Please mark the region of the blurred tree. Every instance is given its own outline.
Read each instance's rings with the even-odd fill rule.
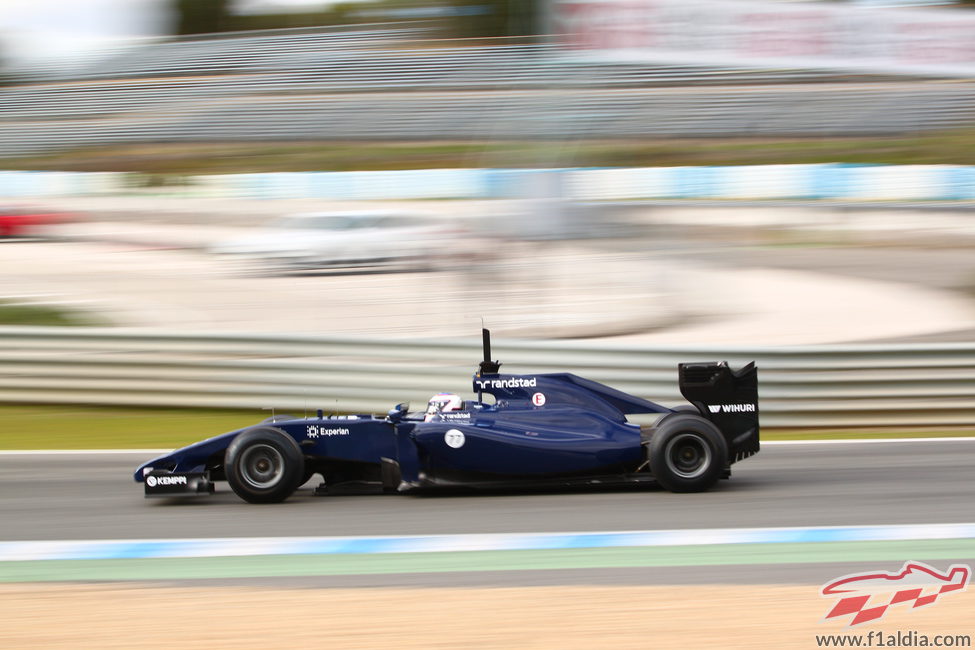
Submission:
[[[233,0],[170,0],[175,18],[174,32],[178,34],[194,34],[275,29],[304,28],[310,27],[340,25],[352,22],[354,13],[362,5],[357,2],[336,3],[321,9],[306,11],[292,11],[275,13],[236,14],[231,11]]]
[[[416,20],[441,25],[446,37],[495,37],[536,35],[539,30],[541,11],[547,0],[374,0],[367,3],[352,1],[331,4],[318,10],[293,12],[252,14],[235,14],[230,11],[234,0],[170,0],[175,19],[174,32],[181,35],[210,33],[224,31],[239,31],[341,25],[359,22],[407,21]]]
[[[0,86],[10,84],[13,80],[5,52],[4,42],[0,41]]]
[[[528,36],[537,34],[539,30],[539,14],[546,0],[452,0],[448,3],[452,6],[457,14],[454,22],[458,32],[457,36],[476,37]]]
[[[172,0],[172,10],[175,17],[174,32],[180,35],[210,33],[221,31],[225,29],[228,21],[230,0]]]

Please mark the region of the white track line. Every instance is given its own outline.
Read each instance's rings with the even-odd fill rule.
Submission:
[[[761,446],[772,445],[804,445],[827,444],[868,444],[893,443],[949,442],[958,441],[975,442],[975,437],[930,437],[926,438],[881,438],[859,439],[830,439],[808,440],[783,440],[761,441]]]
[[[0,450],[0,456],[37,455],[124,455],[128,454],[155,455],[167,454],[173,451],[172,449],[82,449],[78,450]]]
[[[827,542],[854,542],[950,540],[968,547],[975,538],[975,523],[936,524],[720,529],[707,529],[533,533],[448,534],[421,536],[223,538],[95,540],[37,540],[0,542],[0,563],[15,561],[174,558],[279,555],[319,555],[501,551],[642,547],[680,547],[735,544],[807,544]]]

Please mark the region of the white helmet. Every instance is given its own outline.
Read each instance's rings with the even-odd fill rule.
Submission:
[[[425,417],[425,421],[431,421],[438,413],[460,410],[463,404],[461,397],[459,395],[450,393],[438,393],[429,399]]]

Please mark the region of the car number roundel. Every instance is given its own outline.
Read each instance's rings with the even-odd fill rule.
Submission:
[[[534,405],[539,407],[544,405],[546,402],[546,398],[544,394],[540,392],[537,392],[532,395],[532,402]]]
[[[466,440],[464,433],[462,431],[455,429],[449,429],[444,435],[444,442],[450,447],[456,449],[461,447],[465,444]]]

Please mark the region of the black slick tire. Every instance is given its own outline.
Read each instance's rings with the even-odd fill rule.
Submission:
[[[647,454],[652,474],[659,484],[669,491],[681,493],[707,491],[720,479],[727,462],[728,446],[724,437],[715,425],[700,416],[682,412],[678,412],[664,417],[656,427],[647,447]]]
[[[305,473],[304,457],[296,441],[290,436],[279,429],[268,427],[256,427],[244,431],[235,437],[227,449],[225,460],[225,474],[231,488],[240,498],[251,503],[278,503],[288,498],[300,485]]]

